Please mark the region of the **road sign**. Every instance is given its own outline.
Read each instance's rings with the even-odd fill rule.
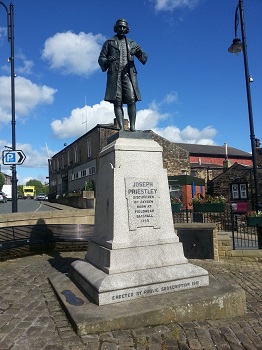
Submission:
[[[4,165],[21,165],[24,161],[26,158],[26,157],[22,150],[4,150],[2,153],[2,160]]]

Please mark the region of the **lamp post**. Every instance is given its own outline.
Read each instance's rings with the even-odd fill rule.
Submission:
[[[9,8],[0,0],[0,4],[5,8],[7,15],[8,39],[10,46],[10,56],[8,60],[11,66],[11,115],[12,115],[11,119],[12,133],[12,150],[15,151],[16,149],[16,135],[15,128],[16,124],[15,113],[15,84],[14,79],[15,81],[14,62],[14,14],[13,5],[11,2]],[[16,165],[12,165],[12,213],[17,212],[17,178]]]
[[[243,0],[239,0],[236,8],[235,15],[235,37],[232,44],[227,50],[231,53],[239,53],[243,50],[244,64],[245,72],[246,88],[248,107],[250,134],[251,145],[253,168],[254,179],[255,199],[255,210],[257,211],[261,210],[261,205],[258,184],[258,174],[256,158],[256,141],[254,131],[254,127],[252,107],[251,94],[250,83],[252,80],[249,74],[248,60],[247,51],[245,30],[244,17]],[[240,14],[240,21],[241,27],[242,41],[237,37],[238,17],[238,11]]]

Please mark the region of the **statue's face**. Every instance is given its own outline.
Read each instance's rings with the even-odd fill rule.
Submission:
[[[116,27],[117,31],[117,35],[121,37],[125,35],[127,32],[127,27],[126,22],[124,22],[120,21],[122,22],[118,22]]]

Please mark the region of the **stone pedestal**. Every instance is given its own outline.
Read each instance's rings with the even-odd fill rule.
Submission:
[[[183,248],[174,230],[167,179],[167,171],[163,169],[162,154],[162,149],[156,142],[149,138],[150,134],[139,132],[122,132],[100,152],[96,203],[95,230],[88,248],[86,259],[77,261],[72,264],[70,275],[71,279],[99,305],[108,304],[130,300],[148,296],[204,286],[209,285],[209,279],[207,271],[188,262],[183,253]]]

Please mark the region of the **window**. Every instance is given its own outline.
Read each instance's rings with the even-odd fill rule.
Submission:
[[[238,184],[231,184],[230,187],[231,192],[231,196],[233,200],[241,199],[245,199],[245,201],[248,197],[247,188],[247,183],[242,183]]]
[[[78,161],[78,149],[77,145],[78,144],[74,145],[74,160],[76,164]]]
[[[247,199],[247,185],[245,184],[240,184],[240,197],[244,199]]]
[[[49,170],[52,174],[53,170],[53,166],[52,159],[48,159],[49,169]]]
[[[176,198],[182,199],[182,186],[180,185],[169,185],[169,189],[170,195],[171,197]]]
[[[90,136],[87,140],[87,153],[88,157],[91,157],[91,140]]]

